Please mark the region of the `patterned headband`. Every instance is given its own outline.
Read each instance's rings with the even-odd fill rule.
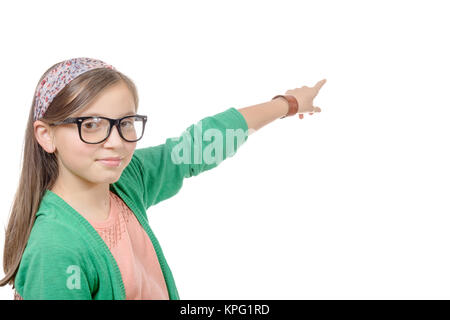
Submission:
[[[79,58],[75,58],[64,61],[60,63],[46,75],[44,79],[41,81],[36,89],[35,98],[34,120],[37,120],[43,117],[53,99],[68,83],[80,75],[90,70],[98,68],[107,68],[116,70],[113,66],[99,60],[83,57]]]

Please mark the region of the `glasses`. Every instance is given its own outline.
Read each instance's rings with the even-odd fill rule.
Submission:
[[[96,144],[101,143],[109,137],[112,127],[115,125],[121,138],[128,142],[135,142],[141,139],[144,133],[147,116],[143,115],[131,115],[116,119],[111,119],[106,117],[98,116],[68,118],[62,121],[49,124],[52,126],[75,123],[77,124],[80,138],[83,142],[90,144]]]

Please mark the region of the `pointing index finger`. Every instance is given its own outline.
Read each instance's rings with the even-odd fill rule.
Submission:
[[[318,82],[317,83],[315,86],[317,90],[320,90],[322,86],[326,83],[326,79],[322,79],[324,80],[321,80]]]

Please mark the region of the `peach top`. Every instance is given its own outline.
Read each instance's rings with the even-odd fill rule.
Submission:
[[[164,277],[155,251],[152,242],[132,211],[128,207],[121,198],[110,190],[110,199],[111,207],[109,217],[103,221],[89,221],[105,242],[110,250],[117,263],[121,273],[125,288],[126,296],[126,300],[148,300],[152,299],[163,300],[169,300],[169,297]]]

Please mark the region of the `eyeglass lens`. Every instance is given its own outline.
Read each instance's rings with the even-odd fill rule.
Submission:
[[[108,120],[96,117],[84,120],[81,124],[81,136],[84,141],[91,143],[97,143],[103,140],[107,137],[110,124]],[[119,125],[122,136],[127,140],[131,142],[138,140],[142,137],[144,129],[143,119],[139,117],[127,117],[122,120]]]

